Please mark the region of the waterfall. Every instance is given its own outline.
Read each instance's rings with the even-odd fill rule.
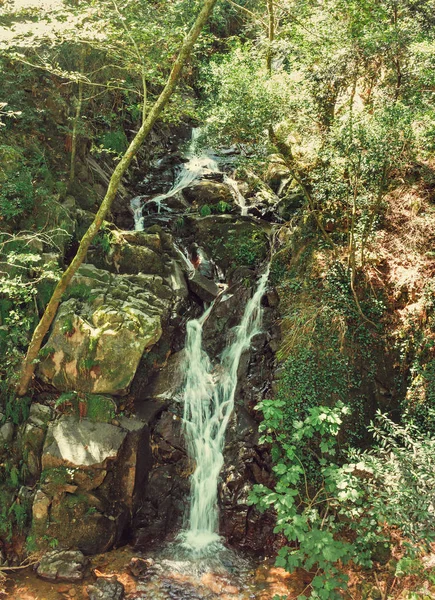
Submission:
[[[133,213],[135,231],[143,231],[144,227],[143,207],[142,205],[141,196],[137,196],[132,199],[130,203],[130,207]]]
[[[262,313],[261,300],[266,288],[269,272],[268,270],[260,277],[256,291],[246,305],[240,325],[232,330],[233,338],[222,354],[218,365],[214,366],[202,346],[203,327],[213,308],[212,304],[200,319],[192,320],[187,324],[186,351],[186,375],[183,395],[184,407],[184,431],[190,457],[195,462],[195,470],[191,478],[190,509],[188,527],[180,536],[184,546],[198,554],[221,539],[218,534],[218,514],[217,495],[219,474],[223,465],[223,451],[226,430],[234,407],[234,399],[237,383],[237,374],[241,356],[250,346],[252,338],[260,331]]]
[[[224,181],[229,187],[234,199],[235,203],[240,207],[242,216],[247,216],[248,212],[248,208],[246,204],[246,199],[240,191],[237,181],[233,179],[226,174],[224,176]]]
[[[206,151],[199,154],[196,148],[197,141],[200,134],[200,128],[193,128],[192,133],[191,140],[186,154],[187,162],[183,164],[179,173],[171,189],[165,193],[157,196],[148,201],[147,204],[153,203],[157,205],[158,212],[160,213],[162,206],[162,202],[166,199],[174,196],[190,185],[195,181],[204,175],[210,173],[219,173],[218,163],[210,151]],[[131,201],[130,206],[134,216],[135,230],[139,231],[143,230],[144,226],[142,196],[137,196]]]
[[[218,163],[211,150],[206,150],[199,153],[196,147],[200,132],[199,127],[192,129],[191,140],[187,151],[185,155],[187,162],[183,164],[179,173],[173,185],[170,190],[147,201],[148,205],[152,203],[156,205],[158,213],[161,211],[164,200],[174,196],[205,175],[213,173],[221,173]],[[144,205],[142,201],[145,196],[135,196],[130,203],[130,208],[133,214],[135,231],[143,231],[144,227],[144,218],[143,213]],[[237,181],[224,173],[224,181],[229,187],[235,202],[241,209],[241,215],[246,216],[248,212],[245,199],[239,189]],[[165,207],[165,210],[170,211],[169,207]]]

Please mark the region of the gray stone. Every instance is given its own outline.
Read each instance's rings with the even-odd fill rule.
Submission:
[[[87,467],[101,465],[108,459],[115,459],[127,434],[125,430],[107,423],[95,423],[86,419],[78,420],[74,417],[64,415],[57,421],[50,424],[45,441],[42,458],[42,465],[44,469],[51,468],[61,465],[69,465],[75,467]]]
[[[0,444],[8,444],[12,441],[14,432],[14,426],[12,422],[7,422],[0,426]]]
[[[99,577],[94,584],[88,585],[86,589],[89,596],[89,600],[122,600],[124,597],[124,586],[119,582],[115,576],[109,578]]]
[[[37,569],[37,574],[42,578],[51,581],[57,581],[78,582],[83,579],[85,571],[88,561],[81,551],[61,550],[59,551],[52,551],[48,552],[43,556]]]
[[[32,403],[30,407],[28,421],[34,425],[39,427],[43,427],[47,425],[51,418],[52,414],[51,408],[45,405],[37,403]]]
[[[218,287],[215,282],[209,279],[204,276],[197,270],[195,270],[194,274],[188,281],[188,285],[191,291],[195,294],[202,300],[206,302],[211,302],[216,298],[220,291]]]
[[[169,358],[165,367],[156,373],[148,386],[144,389],[144,396],[148,399],[169,399],[174,397],[181,387],[184,379],[184,374],[182,370],[182,367],[185,356],[185,351],[183,350],[174,354]]]
[[[38,403],[32,403],[30,407],[29,417],[19,428],[17,440],[22,451],[27,454],[26,464],[31,475],[35,478],[39,476],[41,469],[41,453],[49,420],[51,419],[52,411],[49,407]]]
[[[170,271],[167,279],[175,295],[179,298],[183,298],[183,299],[188,297],[188,288],[185,275],[184,277],[183,270],[179,263],[174,260],[170,264]]]
[[[51,499],[41,490],[38,490],[35,495],[33,504],[32,509],[32,516],[35,524],[40,523],[44,523],[47,521],[49,508],[51,503]]]

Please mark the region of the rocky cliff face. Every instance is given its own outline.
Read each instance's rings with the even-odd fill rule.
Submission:
[[[228,288],[204,330],[204,345],[213,361],[218,357],[228,342],[231,328],[237,326],[269,254],[271,224],[256,217],[242,216],[230,187],[216,173],[212,182],[206,175],[169,199],[163,210],[145,215],[145,231],[119,230],[117,224],[125,226],[127,211],[115,206],[115,223],[109,224],[68,288],[45,346],[37,372],[44,390],[15,441],[27,447],[33,485],[29,489],[32,505],[31,535],[44,546],[54,539],[58,545],[91,554],[108,550],[122,540],[133,539],[137,547],[146,547],[175,535],[183,523],[189,496],[189,479],[193,466],[188,459],[181,426],[182,406],[179,398],[183,383],[185,323],[203,312],[206,304],[214,300],[226,284]],[[264,333],[258,335],[240,363],[237,407],[228,430],[225,460],[219,490],[222,535],[234,546],[262,553],[273,550],[273,517],[259,513],[246,502],[251,485],[271,481],[269,453],[258,445],[257,417],[253,406],[272,389],[277,332],[271,334],[277,303],[270,294],[264,298]],[[70,212],[78,230],[86,224],[86,213],[69,199]],[[155,190],[155,181],[150,180],[147,191]],[[171,162],[163,180],[170,180]]]

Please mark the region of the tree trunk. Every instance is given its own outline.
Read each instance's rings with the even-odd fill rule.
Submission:
[[[272,72],[272,64],[273,52],[272,48],[275,37],[275,20],[274,11],[273,0],[267,0],[268,20],[268,45],[266,61],[267,61],[267,69],[270,76]]]
[[[83,81],[79,78],[78,85],[78,97],[76,102],[76,106],[75,117],[73,123],[72,137],[70,166],[69,185],[73,183],[75,176],[75,166],[77,147],[77,142],[79,126],[82,108],[83,100]],[[82,49],[80,59],[80,74],[84,74],[84,67],[85,51],[86,50]]]
[[[77,252],[72,261],[60,279],[32,336],[26,356],[23,362],[20,378],[17,387],[17,393],[21,396],[26,394],[34,373],[36,361],[43,340],[53,321],[63,294],[77,270],[84,260],[90,245],[97,234],[110,208],[115,197],[122,177],[172,95],[180,78],[183,67],[189,58],[194,45],[209,17],[212,12],[217,0],[204,0],[203,6],[192,27],[185,39],[162,92],[150,110],[145,120],[120,161],[113,172],[104,198],[94,220],[80,242]]]

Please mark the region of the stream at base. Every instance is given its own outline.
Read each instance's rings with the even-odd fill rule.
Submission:
[[[213,566],[212,562],[169,558],[166,549],[160,552],[156,551],[142,556],[127,546],[110,552],[92,557],[89,572],[84,580],[78,583],[54,583],[42,580],[30,569],[17,573],[8,581],[6,598],[13,600],[90,600],[86,589],[97,577],[116,578],[124,587],[126,600],[273,600],[275,595],[294,598],[304,590],[306,583],[300,575],[290,575],[281,569],[274,567],[270,561],[264,561],[257,563],[228,551],[220,566]]]

